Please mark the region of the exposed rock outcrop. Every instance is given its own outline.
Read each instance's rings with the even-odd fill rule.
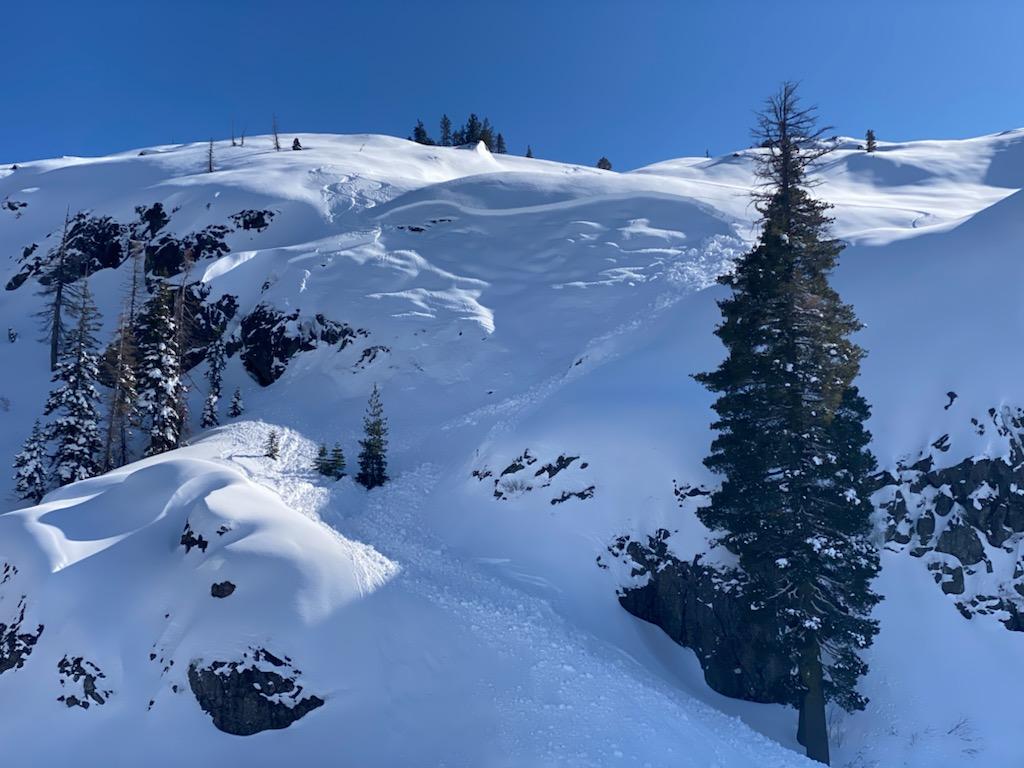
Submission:
[[[287,314],[263,302],[241,320],[240,341],[233,345],[228,345],[228,354],[240,349],[242,362],[249,373],[260,385],[267,386],[274,382],[284,373],[291,358],[301,351],[311,351],[323,343],[343,350],[358,337],[369,335],[365,330],[353,328],[347,324],[328,319],[321,314],[303,318],[299,309]]]
[[[195,660],[189,667],[188,678],[191,689],[201,708],[210,715],[215,726],[226,733],[244,736],[268,730],[285,728],[326,702],[316,695],[303,696],[303,687],[298,681],[302,673],[295,669],[287,657],[279,657],[260,647],[245,653],[240,661],[217,661],[207,664]]]
[[[237,586],[228,580],[222,582],[211,584],[211,596],[215,598],[225,598],[233,594]]]
[[[1016,408],[989,409],[986,416],[969,420],[974,432],[991,440],[996,455],[971,456],[953,465],[942,461],[954,445],[947,434],[942,436],[913,462],[900,462],[893,474],[884,474],[874,497],[877,506],[887,513],[887,546],[924,560],[940,589],[953,597],[957,608],[966,617],[992,614],[1011,630],[1024,630],[1020,617],[1024,612],[1024,557],[1020,551],[1024,529],[1024,411]]]
[[[580,457],[561,454],[554,460],[543,464],[535,471],[531,468],[540,461],[527,449],[522,454],[514,458],[497,476],[487,467],[473,470],[471,476],[482,482],[486,479],[491,479],[493,484],[493,497],[498,500],[506,500],[527,494],[537,488],[541,489],[550,487],[556,476],[572,468]],[[586,500],[594,495],[596,486],[591,484],[578,489],[564,489],[550,500],[550,505],[556,505],[572,499]],[[576,470],[586,470],[590,464],[586,462],[582,462],[570,473],[575,477]]]
[[[71,658],[65,656],[57,663],[62,689],[74,688],[77,692],[63,694],[57,698],[69,708],[74,707],[89,709],[91,705],[103,705],[109,699],[113,692],[100,687],[102,681],[107,677],[98,666],[80,656]]]
[[[23,626],[25,621],[26,605],[26,597],[22,596],[18,602],[13,618],[9,618],[7,623],[0,622],[0,674],[23,667],[44,630],[44,624],[39,624],[34,631],[24,631]]]
[[[644,543],[622,536],[608,548],[608,553],[629,571],[630,586],[619,591],[619,603],[633,615],[659,626],[676,642],[694,650],[701,664],[707,684],[723,695],[758,702],[789,703],[784,694],[784,681],[789,677],[787,660],[773,649],[773,632],[730,585],[729,573],[701,564],[699,557],[690,563],[675,557],[668,549],[669,530],[660,529]],[[597,563],[608,567],[603,556]]]
[[[192,548],[196,548],[205,553],[210,542],[200,534],[198,534],[191,528],[191,523],[187,521],[180,540],[180,544],[185,548],[186,554],[190,552]]]

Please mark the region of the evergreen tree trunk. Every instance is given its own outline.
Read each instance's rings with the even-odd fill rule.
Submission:
[[[798,708],[798,718],[797,741],[800,745],[805,747],[807,746],[805,708],[803,700]]]
[[[830,764],[828,731],[825,710],[825,699],[822,667],[818,644],[815,640],[805,646],[801,660],[800,671],[800,678],[806,689],[800,708],[800,722],[802,726],[802,734],[798,729],[798,740],[803,737],[800,743],[805,747],[807,757],[826,765]]]

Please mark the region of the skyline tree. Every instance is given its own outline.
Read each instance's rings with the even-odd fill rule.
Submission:
[[[423,145],[434,145],[434,141],[429,136],[422,120],[417,120],[412,136],[412,140]]]

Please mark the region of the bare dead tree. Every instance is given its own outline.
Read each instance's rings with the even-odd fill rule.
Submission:
[[[233,147],[237,146],[235,135],[235,124],[233,119],[231,122],[231,146]]]
[[[211,174],[214,170],[214,143],[212,137],[209,141],[207,157],[207,172]]]
[[[277,151],[281,150],[279,135],[277,118],[275,113],[272,117],[272,129],[274,149]]]

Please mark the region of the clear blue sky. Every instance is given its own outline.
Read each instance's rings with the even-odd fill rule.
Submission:
[[[418,117],[434,132],[442,111],[459,123],[470,110],[489,117],[508,139],[510,152],[523,153],[529,142],[537,156],[591,164],[604,154],[621,170],[676,156],[726,152],[748,144],[752,110],[784,79],[801,79],[805,95],[839,133],[859,135],[872,126],[881,139],[963,137],[1024,126],[1024,3],[1014,0],[894,0],[884,2],[817,0],[554,0],[405,2],[401,0],[95,0],[9,0],[1,10],[3,87],[0,91],[0,161],[15,161],[67,154],[98,154],[154,144],[228,137],[232,119],[251,134],[268,133],[272,112],[278,115],[282,132],[376,132],[406,136]]]

